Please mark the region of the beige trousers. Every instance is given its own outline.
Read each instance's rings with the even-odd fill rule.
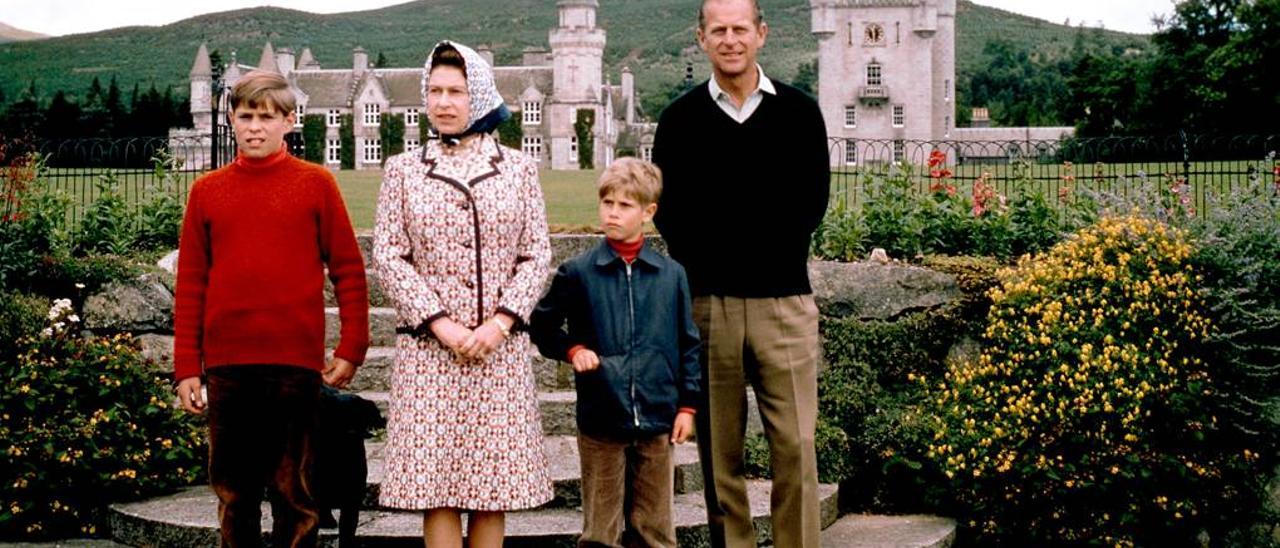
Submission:
[[[705,492],[713,547],[755,547],[756,539],[744,477],[744,437],[747,418],[746,385],[754,389],[770,451],[774,479],[771,506],[774,545],[780,548],[818,548],[820,525],[815,439],[817,409],[818,311],[811,294],[777,298],[699,297],[694,299],[694,319],[702,333],[704,393],[707,399],[706,409],[696,415],[700,458],[707,483]]]

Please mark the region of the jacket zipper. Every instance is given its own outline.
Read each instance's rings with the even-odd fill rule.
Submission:
[[[629,345],[633,350],[635,347],[635,318],[634,301],[632,281],[632,268],[630,263],[625,263],[625,268],[627,280],[628,301],[630,324]],[[634,367],[630,367],[630,392],[632,407],[634,425],[638,428],[640,425],[636,400],[636,388]]]

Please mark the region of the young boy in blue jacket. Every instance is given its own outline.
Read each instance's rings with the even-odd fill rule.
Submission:
[[[599,213],[606,240],[560,266],[550,289],[530,316],[531,338],[545,357],[571,362],[576,374],[578,438],[582,475],[584,529],[578,546],[621,546],[626,534],[629,544],[675,548],[676,540],[672,512],[674,474],[672,443],[682,443],[690,436],[700,399],[699,334],[692,319],[691,298],[683,266],[646,246],[642,227],[653,219],[661,189],[661,172],[652,163],[623,157],[604,170],[598,182]]]

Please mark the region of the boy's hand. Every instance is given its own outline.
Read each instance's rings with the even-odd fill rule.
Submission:
[[[324,383],[335,388],[345,388],[353,378],[357,368],[350,361],[337,357],[333,357],[328,363],[322,373],[322,378]]]
[[[594,351],[584,348],[576,352],[572,360],[572,364],[573,368],[576,373],[585,373],[598,369],[600,362],[598,356]]]
[[[194,414],[203,414],[205,407],[202,391],[202,383],[199,376],[186,378],[180,381],[177,387],[178,398],[183,408],[187,411]]]
[[[693,429],[694,417],[692,413],[685,412],[681,412],[677,414],[672,431],[671,440],[672,444],[681,444],[687,441]]]
[[[443,317],[432,322],[430,326],[431,331],[441,343],[458,354],[462,354],[460,348],[462,345],[472,333],[470,330],[448,317]]]

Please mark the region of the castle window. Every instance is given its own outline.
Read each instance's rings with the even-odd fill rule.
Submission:
[[[898,163],[903,162],[905,155],[905,144],[904,140],[893,140],[893,162]]]
[[[853,140],[846,140],[844,150],[845,156],[844,161],[845,165],[857,165],[857,143]]]
[[[338,139],[328,139],[326,149],[326,163],[339,163],[341,159],[340,153],[341,149],[341,141]]]
[[[947,78],[944,82],[944,101],[951,101],[951,80]]]
[[[411,108],[406,110],[405,117],[405,122],[406,126],[417,126],[419,123],[419,109],[415,108]]]
[[[380,123],[380,105],[375,103],[370,103],[363,106],[363,126],[378,126]]]
[[[523,103],[522,116],[522,120],[523,124],[536,125],[541,123],[542,119],[542,103],[535,101],[527,101]]]
[[[844,112],[844,127],[849,128],[856,128],[856,105],[846,105]]]
[[[576,159],[578,154],[578,140],[577,136],[572,136],[570,142],[570,148],[569,152],[571,159]]]
[[[641,154],[641,159],[648,161],[652,161],[653,145],[643,145],[640,150]]]
[[[531,137],[527,136],[522,138],[522,152],[532,157],[536,160],[540,162],[542,157],[542,137]]]
[[[892,127],[902,128],[905,124],[905,113],[903,105],[893,105],[892,118]]]
[[[364,163],[374,163],[381,162],[382,154],[380,139],[368,139],[364,141],[363,156]]]
[[[878,63],[872,63],[866,66],[866,84],[869,86],[878,86],[882,85],[882,66]]]
[[[295,128],[301,128],[303,125],[305,114],[305,106],[300,103],[296,104],[295,119]]]
[[[420,143],[419,139],[404,139],[404,149],[407,151],[411,151],[420,148]]]
[[[339,127],[341,120],[341,114],[340,110],[336,109],[331,109],[327,111],[326,120],[326,127]]]

